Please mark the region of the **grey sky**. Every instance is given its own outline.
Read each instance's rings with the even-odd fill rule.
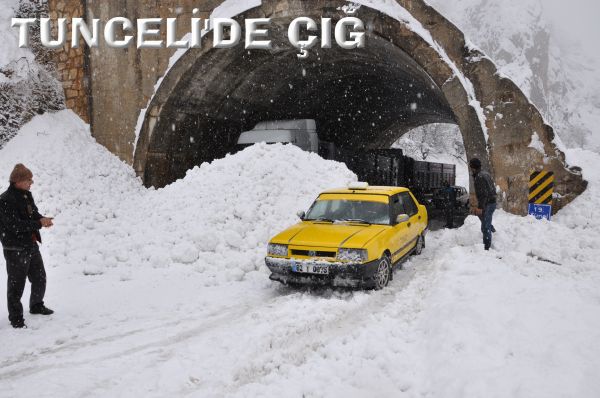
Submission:
[[[594,52],[596,60],[600,61],[600,22],[600,2],[597,0],[542,0],[549,19],[552,23],[556,33],[559,33],[564,38],[566,44],[574,42],[583,45],[587,51]]]

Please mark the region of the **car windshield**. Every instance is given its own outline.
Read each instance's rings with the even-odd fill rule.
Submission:
[[[362,222],[370,224],[381,224],[390,225],[390,216],[388,204],[370,201],[342,200],[317,200],[312,206],[304,220],[343,221]]]

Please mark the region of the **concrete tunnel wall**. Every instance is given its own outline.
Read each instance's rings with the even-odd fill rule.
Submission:
[[[553,143],[553,132],[533,105],[510,80],[499,76],[493,63],[478,51],[467,46],[462,33],[422,0],[406,0],[396,2],[430,33],[438,48],[434,48],[405,24],[363,5],[355,15],[367,23],[369,34],[367,49],[346,51],[331,49],[312,53],[308,60],[299,61],[279,30],[270,33],[279,44],[274,51],[254,51],[248,54],[239,47],[232,50],[213,50],[210,33],[201,48],[187,51],[167,74],[151,102],[155,83],[165,73],[172,50],[122,50],[102,48],[89,51],[89,66],[91,86],[90,107],[92,130],[96,139],[134,166],[148,184],[163,185],[182,175],[186,169],[202,161],[209,152],[216,157],[235,141],[237,134],[263,119],[308,117],[317,119],[324,138],[359,147],[386,147],[412,127],[431,122],[454,122],[460,126],[468,157],[480,157],[502,191],[502,206],[508,211],[521,215],[526,212],[527,182],[531,171],[544,169],[554,171],[557,179],[555,207],[561,208],[585,189],[586,184],[576,170],[565,164],[564,156]],[[206,18],[220,1],[159,1],[150,3],[131,0],[108,0],[104,2],[86,2],[87,15],[105,20],[116,15],[135,17],[159,16],[165,18],[178,14],[182,22],[189,20],[192,8],[199,7]],[[236,18],[274,17],[274,26],[285,26],[295,17],[302,16],[342,18],[341,1],[266,1]],[[131,158],[139,110],[148,107],[141,127],[135,158]],[[528,146],[538,136],[544,147],[544,152]],[[418,103],[416,112],[406,107],[412,102]],[[182,34],[190,28],[181,24],[178,33]],[[303,68],[310,79],[300,77]],[[364,103],[377,97],[387,99]],[[219,130],[218,136],[209,133]]]

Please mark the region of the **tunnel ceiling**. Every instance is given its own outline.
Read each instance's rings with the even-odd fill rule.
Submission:
[[[208,59],[196,65],[193,72],[179,84],[181,88],[173,98],[172,106],[180,112],[191,115],[203,115],[222,121],[237,122],[241,128],[250,129],[256,122],[267,119],[304,118],[317,119],[324,138],[346,142],[352,137],[360,147],[365,144],[360,136],[371,143],[376,132],[395,122],[404,121],[412,125],[434,122],[454,122],[453,115],[440,90],[429,77],[414,61],[398,48],[384,40],[371,35],[366,49],[348,51],[337,48],[313,51],[309,60],[301,61],[297,59],[295,50],[287,49],[274,54],[263,51],[247,51],[215,50]]]
[[[428,75],[407,54],[391,43],[373,34],[368,34],[366,49],[344,50],[336,46],[330,49],[312,49],[308,60],[298,60],[296,49],[290,47],[284,34],[282,21],[279,29],[270,34],[276,46],[272,51],[246,51],[241,44],[234,49],[213,49],[199,59],[181,80],[166,103],[159,125],[154,134],[149,151],[170,154],[170,174],[180,177],[192,166],[223,156],[232,150],[240,133],[253,128],[256,123],[265,120],[309,118],[317,120],[317,128],[321,139],[334,142],[340,147],[362,148],[371,147],[388,147],[401,135],[412,127],[430,123],[455,123],[454,116],[442,92]]]

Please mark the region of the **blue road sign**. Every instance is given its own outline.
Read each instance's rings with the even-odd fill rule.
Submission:
[[[539,204],[529,203],[528,211],[529,215],[533,215],[536,219],[540,220],[543,219],[547,219],[549,222],[551,219],[552,209],[552,205]]]

